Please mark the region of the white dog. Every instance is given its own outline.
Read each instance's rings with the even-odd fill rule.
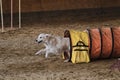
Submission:
[[[47,55],[51,53],[56,54],[60,54],[64,52],[68,52],[69,54],[70,50],[70,43],[69,38],[65,38],[57,36],[51,35],[52,34],[47,34],[41,33],[43,34],[40,34],[36,40],[36,42],[41,43],[43,43],[45,45],[45,49],[42,49],[37,52],[36,55],[38,54],[42,54],[45,53],[45,58],[46,58],[49,56]]]

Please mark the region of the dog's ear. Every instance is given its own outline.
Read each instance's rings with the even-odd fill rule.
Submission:
[[[46,34],[46,37],[51,37],[53,35],[49,34]]]

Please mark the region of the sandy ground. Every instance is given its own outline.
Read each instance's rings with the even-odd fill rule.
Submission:
[[[120,18],[118,17],[108,17],[104,18],[98,17],[96,18],[92,17],[88,18],[90,17],[74,16],[60,16],[56,18],[56,16],[50,16],[52,17],[47,17],[39,19],[38,21],[38,18],[33,19],[31,17],[29,21],[26,17],[22,22],[23,22],[23,28],[19,29],[16,29],[12,31],[8,31],[4,33],[0,33],[0,80],[119,80],[120,78],[120,71],[118,70],[120,67],[120,62],[116,63],[117,59],[102,60],[94,61],[89,63],[73,64],[69,62],[70,63],[64,63],[61,57],[62,56],[51,56],[47,59],[44,58],[44,55],[39,56],[38,54],[36,57],[35,52],[44,47],[42,45],[35,43],[36,36],[40,33],[49,33],[60,36],[63,36],[64,30],[66,29],[83,30],[87,28],[101,27],[106,26],[104,27],[115,26],[120,26]]]

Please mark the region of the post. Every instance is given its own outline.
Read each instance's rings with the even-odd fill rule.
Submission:
[[[4,32],[4,26],[3,15],[3,9],[2,4],[2,0],[0,0],[1,12],[1,20],[2,28],[2,32]]]
[[[19,0],[19,28],[21,28],[21,0]]]
[[[11,29],[13,29],[13,0],[11,0]]]

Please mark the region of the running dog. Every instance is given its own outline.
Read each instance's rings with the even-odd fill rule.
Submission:
[[[45,47],[45,49],[43,49],[39,50],[36,54],[35,52],[36,55],[40,54],[44,54],[45,52],[45,58],[48,58],[48,55],[52,53],[52,54],[56,54],[56,55],[60,54],[64,52],[70,53],[70,43],[69,38],[65,38],[58,36],[53,36],[55,35],[41,33],[41,35],[40,33],[36,40],[37,43],[43,43]],[[68,60],[64,61],[67,62],[67,61]]]

